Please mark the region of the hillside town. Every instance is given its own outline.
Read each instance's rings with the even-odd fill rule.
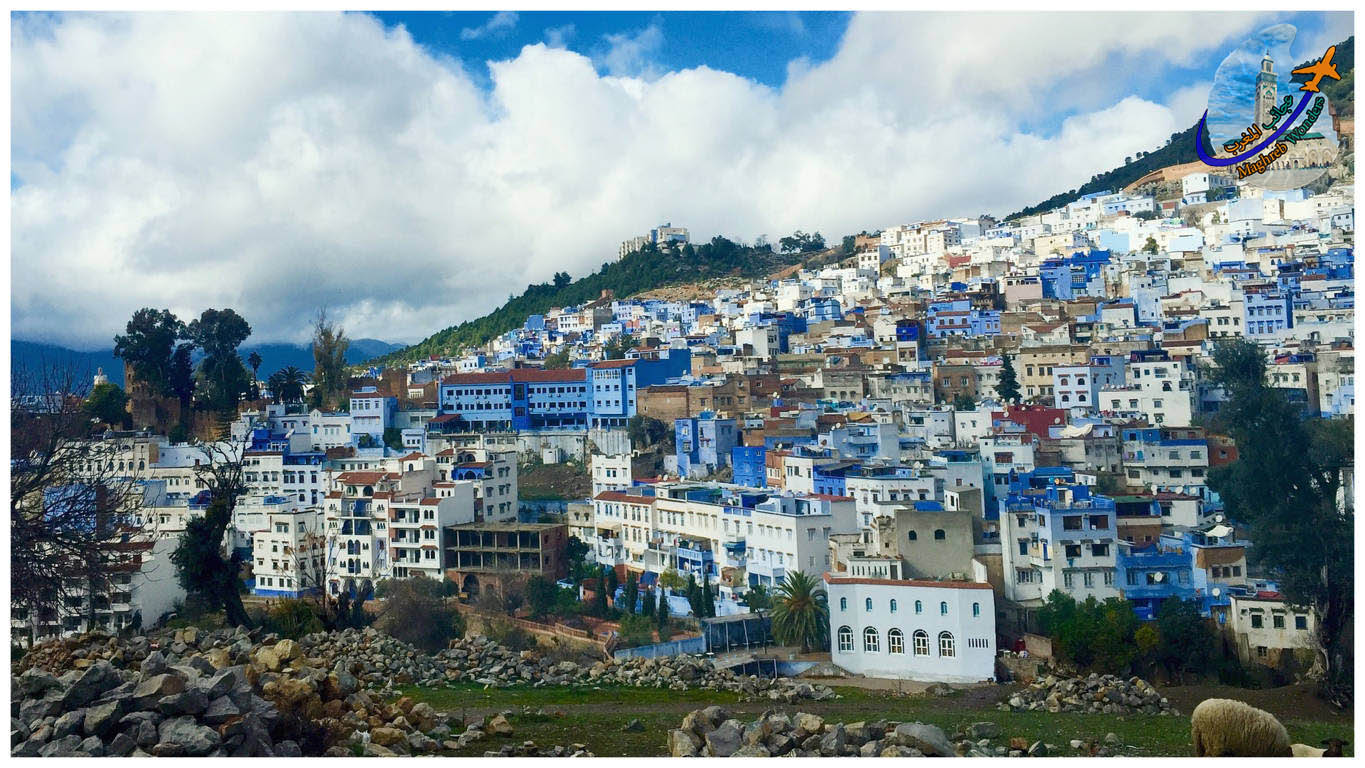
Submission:
[[[173,440],[156,397],[139,393],[137,366],[127,369],[135,430],[108,429],[92,442],[95,468],[136,482],[126,567],[105,593],[77,597],[54,613],[14,613],[14,634],[25,642],[91,630],[156,625],[186,599],[170,565],[171,549],[212,498],[201,464],[216,459],[239,464],[243,483],[225,532],[254,598],[370,598],[385,580],[420,577],[446,583],[466,601],[511,579],[539,576],[579,591],[604,588],[568,578],[576,556],[593,575],[610,570],[617,604],[629,580],[636,600],[667,601],[675,616],[724,619],[763,611],[749,597],[780,592],[796,573],[820,583],[827,596],[829,661],[849,674],[901,680],[969,683],[996,679],[999,656],[1028,652],[1050,596],[1124,600],[1140,622],[1152,622],[1170,597],[1195,604],[1246,664],[1304,673],[1314,666],[1316,615],[1284,598],[1274,577],[1253,566],[1246,528],[1206,479],[1238,458],[1238,445],[1216,417],[1229,395],[1213,370],[1216,345],[1244,339],[1262,355],[1266,382],[1310,420],[1354,417],[1353,186],[1337,183],[1324,192],[1263,189],[1203,170],[1179,178],[1179,197],[1159,198],[1151,187],[1085,196],[1057,210],[1002,222],[984,216],[898,224],[848,238],[841,259],[716,291],[708,302],[612,297],[550,310],[479,348],[399,366],[353,370],[333,408],[307,408],[302,387],[258,380],[216,440]],[[529,504],[519,494],[519,473],[561,463],[591,478],[590,496]],[[687,244],[687,229],[663,225],[620,245],[622,255],[649,245],[668,253]],[[679,576],[715,592],[706,612],[675,586]]]

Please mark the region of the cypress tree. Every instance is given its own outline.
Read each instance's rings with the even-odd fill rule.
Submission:
[[[666,596],[661,594],[656,613],[657,625],[661,641],[667,641],[669,637],[667,630],[669,623],[669,607]]]
[[[996,387],[996,393],[1005,403],[1017,402],[1020,397],[1019,382],[1011,358],[1007,355],[1001,355],[1003,361],[999,381]]]

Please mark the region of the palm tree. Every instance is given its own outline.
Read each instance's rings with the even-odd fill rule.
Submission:
[[[303,386],[308,377],[298,368],[294,366],[289,366],[276,372],[269,377],[267,383],[277,402],[296,402],[303,400]]]
[[[772,632],[776,640],[786,645],[800,644],[802,653],[809,652],[812,647],[825,648],[828,644],[828,611],[825,592],[817,583],[815,578],[798,571],[788,572],[786,580],[776,588],[772,607]]]
[[[250,390],[251,394],[250,399],[255,400],[259,398],[259,369],[263,361],[258,351],[253,350],[248,356],[247,361],[253,372],[252,380]]]

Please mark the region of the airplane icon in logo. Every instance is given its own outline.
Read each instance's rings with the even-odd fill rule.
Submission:
[[[1322,59],[1312,65],[1292,70],[1292,74],[1299,74],[1308,75],[1312,78],[1301,87],[1300,91],[1318,92],[1320,81],[1325,77],[1337,80],[1341,79],[1335,66],[1330,62],[1336,51],[1335,44],[1327,49]]]

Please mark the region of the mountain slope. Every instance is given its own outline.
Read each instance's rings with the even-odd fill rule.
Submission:
[[[802,262],[809,253],[779,254],[766,247],[742,246],[722,237],[716,237],[707,243],[686,246],[676,255],[664,255],[652,246],[617,261],[604,264],[599,271],[571,282],[566,274],[560,273],[554,283],[530,284],[525,291],[488,315],[447,328],[414,345],[386,355],[372,362],[389,365],[409,362],[433,354],[456,354],[467,347],[477,347],[506,332],[522,326],[528,316],[543,313],[554,307],[574,306],[598,299],[605,290],[620,298],[669,285],[725,276],[751,277],[766,274],[777,268]]]
[[[1117,191],[1150,172],[1170,166],[1198,161],[1194,146],[1198,122],[1188,129],[1172,136],[1166,145],[1136,159],[1131,163],[1094,176],[1090,181],[1076,189],[1058,194],[1010,215],[1007,219],[1036,214],[1066,205],[1084,195],[1105,190]],[[1341,116],[1353,116],[1353,36],[1337,44],[1337,50],[1333,60],[1341,77],[1341,81],[1323,80],[1321,88]],[[1212,154],[1213,148],[1205,136],[1205,151]],[[1301,75],[1295,75],[1292,82],[1303,82],[1306,78]],[[1312,62],[1302,62],[1296,69]]]

